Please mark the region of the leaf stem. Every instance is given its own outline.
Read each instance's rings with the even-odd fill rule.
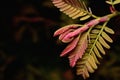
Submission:
[[[111,5],[114,10],[115,8],[113,2],[113,0],[109,0],[113,3]]]
[[[108,21],[106,21],[103,25],[103,26],[98,35],[97,36],[97,37],[91,49],[90,48],[90,52],[87,54],[91,54],[91,53],[93,49],[96,44],[97,40],[98,42],[99,37],[101,34],[106,25],[107,25]]]

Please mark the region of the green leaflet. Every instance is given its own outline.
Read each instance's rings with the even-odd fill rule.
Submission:
[[[92,44],[96,41],[93,39],[91,39],[90,42]]]
[[[111,5],[114,3],[110,1],[107,1],[105,2]]]
[[[101,57],[100,53],[96,47],[96,45],[93,49],[93,50],[97,57],[102,58],[102,55]]]
[[[107,33],[114,34],[114,31],[110,28],[109,27],[105,27],[104,29]]]
[[[87,54],[83,56],[87,58],[83,58],[87,60],[83,60],[83,59],[79,62],[77,63],[78,67],[77,66],[78,70],[77,68],[77,74],[79,75],[83,74],[81,75],[85,75],[83,76],[85,80],[88,76],[89,78],[89,76],[88,72],[93,73],[95,70],[96,69],[98,68],[95,61],[93,56]],[[81,62],[85,61],[84,62],[84,63]],[[79,67],[82,66],[81,68]],[[84,66],[83,67],[83,65],[84,65]]]
[[[98,25],[93,28],[97,29],[100,29],[104,26]]]
[[[61,11],[73,19],[75,19],[79,17],[81,17],[89,14],[83,10],[85,9],[82,8],[78,9],[70,5],[65,3],[64,5],[68,5],[64,7],[60,7],[60,11]],[[81,20],[85,20],[89,18],[90,17],[92,16],[90,14],[89,17],[87,16],[81,19]]]
[[[80,20],[85,20],[91,17],[92,16],[91,12],[87,9],[86,5],[83,1],[75,0],[70,0],[66,1],[62,0],[58,1],[54,0],[53,2],[54,6],[57,6],[55,7],[59,8],[59,10],[67,15],[73,19],[77,19],[77,18],[81,17]],[[74,4],[73,1],[77,2]]]
[[[75,19],[81,16],[83,16],[87,14],[88,13],[80,12],[79,13],[72,17],[72,19]]]
[[[105,51],[102,46],[99,42],[98,40],[96,43],[96,45],[97,47],[102,54],[105,54]]]
[[[100,64],[100,63],[97,58],[93,50],[91,53],[91,57],[92,55],[95,61],[95,63]]]
[[[75,8],[74,10],[69,13],[68,12],[69,17],[73,17],[77,15],[77,14],[81,11]],[[79,15],[82,16],[82,15],[83,14]]]
[[[99,42],[100,42],[102,46],[108,49],[110,49],[110,47],[103,38],[103,37],[100,36],[99,38]]]
[[[85,66],[91,74],[92,72],[93,74],[94,70],[89,62],[87,62],[86,61]]]
[[[97,29],[95,29],[91,31],[91,33],[96,34],[97,34],[101,31]]]
[[[94,56],[89,55],[88,62],[89,62],[93,69],[97,69],[97,66],[93,57]]]
[[[78,10],[70,5],[67,6],[69,6],[71,7],[67,9],[69,10],[64,10],[63,12],[62,7],[60,10],[67,15],[71,14],[75,11]]]
[[[85,16],[80,18],[81,21],[85,20],[91,17],[91,15],[87,15]]]
[[[107,42],[113,42],[112,40],[107,33],[114,34],[114,31],[106,26],[107,25],[101,26],[103,25],[100,25],[96,26],[88,30],[89,34],[90,35],[88,35],[90,39],[88,40],[90,40],[88,44],[88,46],[82,58],[83,59],[80,59],[77,63],[77,74],[82,75],[84,78],[85,80],[89,75],[88,76],[89,71],[91,73],[92,73],[98,68],[97,65],[98,64],[100,64],[100,61],[99,63],[98,58],[102,58],[102,55],[101,54],[105,55],[105,51],[104,48],[105,48],[109,49],[110,47]],[[86,72],[87,70],[88,72]]]
[[[119,4],[120,2],[120,0],[116,0],[112,3],[115,5],[115,4]]]
[[[84,71],[83,78],[85,79],[89,77],[90,76],[86,67],[85,66]]]
[[[83,74],[84,72],[85,67],[87,70],[88,71],[92,73],[94,72],[94,70],[91,66],[91,64],[94,65],[92,63],[87,61],[86,59],[90,57],[88,55],[84,55],[84,59],[83,57],[82,60],[77,63],[77,74]]]
[[[116,0],[112,1],[107,1],[105,2],[111,5],[115,5],[120,3],[120,0]]]
[[[71,8],[71,5],[67,5],[66,7],[60,9],[60,11],[64,11],[63,12],[68,9],[70,9],[70,11],[74,8]],[[68,12],[69,12],[69,11],[68,10]]]
[[[94,39],[98,36],[95,34],[90,34],[90,38],[93,39]]]
[[[101,33],[103,34],[101,34],[104,39],[109,42],[112,43],[114,41],[108,36],[109,35],[104,32]]]
[[[82,69],[77,70],[77,75],[82,75],[85,80],[87,78],[91,75],[89,75],[87,67],[85,67]]]

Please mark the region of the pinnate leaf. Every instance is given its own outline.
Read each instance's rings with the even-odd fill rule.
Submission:
[[[57,0],[59,1],[55,0],[52,0],[52,1],[55,7],[56,6],[58,9],[59,7],[59,10],[67,15],[73,19],[75,19],[81,17],[83,18],[80,18],[80,20],[85,20],[91,17],[92,16],[88,13],[90,13],[87,8],[85,3],[83,2],[85,1],[77,0]],[[85,17],[83,17],[83,16],[84,16]]]
[[[54,32],[54,36],[57,36],[69,30],[70,29],[75,29],[79,27],[80,26],[82,25],[79,24],[70,24],[72,25],[68,25],[63,27],[59,29]]]
[[[98,40],[96,43],[96,45],[97,47],[102,54],[105,54],[105,51],[102,46],[99,42]]]
[[[91,15],[87,15],[82,17],[81,16],[80,21],[81,21],[85,20],[91,17]]]
[[[107,27],[104,28],[104,29],[107,33],[114,34],[115,33],[111,28]]]
[[[88,44],[87,37],[87,33],[83,33],[81,36],[79,41],[75,49],[72,51],[71,52],[69,56],[70,66],[73,67],[75,66],[76,62],[79,58],[82,58],[82,56],[84,53],[88,45],[86,44]]]
[[[110,49],[110,47],[102,37],[100,35],[99,40],[99,41],[102,45],[104,47],[108,49]]]
[[[63,56],[67,54],[75,48],[79,40],[80,36],[81,35],[78,36],[70,43],[68,45],[62,52],[60,56]]]
[[[103,34],[101,34],[104,39],[109,42],[112,43],[114,41],[108,36],[109,35],[104,32],[101,33]]]

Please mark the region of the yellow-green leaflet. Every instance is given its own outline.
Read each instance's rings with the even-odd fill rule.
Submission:
[[[83,75],[84,80],[85,79],[89,77],[89,74],[86,67],[85,67],[82,75]]]
[[[87,19],[91,17],[91,15],[87,15],[81,18],[79,19],[82,21]]]
[[[97,66],[93,57],[94,56],[89,55],[88,62],[89,62],[93,69],[97,69]]]
[[[98,36],[95,34],[90,34],[90,38],[93,39],[94,39]]]
[[[90,63],[86,62],[85,65],[87,68],[89,72],[93,73],[94,71],[94,70],[91,65]]]
[[[120,0],[116,0],[112,1],[107,1],[105,2],[111,5],[115,5],[120,3]]]
[[[99,52],[97,48],[96,47],[95,45],[94,47],[94,53],[95,53],[97,57],[102,58],[102,57]]]
[[[116,0],[112,3],[115,5],[115,4],[119,4],[120,2],[120,0]]]
[[[91,55],[91,57],[92,55],[95,61],[95,63],[100,64],[100,63],[97,58],[94,52],[92,50]]]
[[[114,34],[114,31],[110,28],[109,27],[105,27],[104,29],[107,33]]]
[[[65,7],[60,9],[60,11],[66,11],[71,8],[71,5],[69,5]]]
[[[101,44],[97,41],[96,44],[97,47],[102,54],[105,54],[105,52]]]
[[[85,5],[84,1],[74,0],[68,0],[70,1],[64,0],[66,1],[62,0],[58,1],[54,0],[53,2],[54,6],[57,6],[55,7],[59,8],[59,10],[67,15],[73,19],[75,19],[81,17],[83,18],[80,18],[80,20],[85,20],[91,17],[91,13],[90,15],[91,11],[90,13],[89,11],[86,7],[86,3]],[[73,3],[76,2],[76,4]],[[82,17],[83,15],[84,17]],[[86,15],[87,16],[85,16],[85,15]]]
[[[102,45],[104,47],[108,49],[110,49],[110,47],[102,37],[100,35],[99,40],[99,41]]]
[[[95,29],[91,31],[91,33],[98,34],[100,31],[101,30]]]
[[[76,15],[71,18],[74,19],[75,19],[81,16],[87,15],[83,12],[81,12]]]
[[[114,3],[110,1],[107,1],[105,2],[111,5]]]
[[[104,39],[111,43],[114,41],[108,36],[109,35],[104,32],[101,33],[103,34],[101,34]]]

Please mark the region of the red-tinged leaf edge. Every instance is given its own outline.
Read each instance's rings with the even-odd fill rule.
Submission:
[[[60,55],[61,57],[66,55],[67,54],[75,48],[79,40],[80,36],[79,34],[70,44],[69,42],[69,45],[64,49]]]
[[[74,29],[79,28],[77,27],[81,25],[79,24],[70,24],[72,25],[68,25],[61,28],[56,31],[55,31],[53,36],[57,36],[65,32],[70,29]]]

